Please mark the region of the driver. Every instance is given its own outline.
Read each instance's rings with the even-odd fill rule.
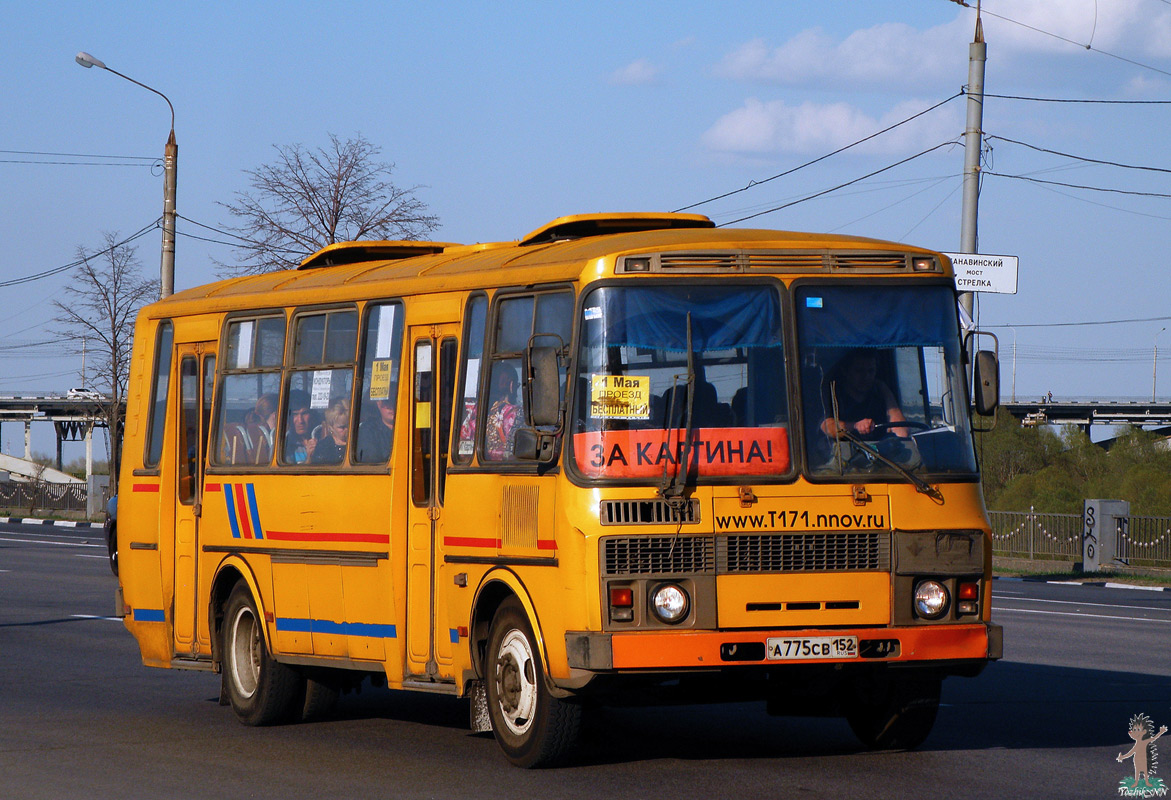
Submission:
[[[819,427],[824,434],[839,439],[845,431],[865,439],[875,439],[883,434],[884,430],[875,431],[878,425],[888,426],[897,436],[904,438],[910,436],[907,425],[895,425],[907,421],[891,391],[877,376],[878,358],[876,351],[861,349],[848,353],[836,369],[837,377],[830,382],[823,402],[827,415]],[[836,395],[837,419],[833,415],[833,399]]]

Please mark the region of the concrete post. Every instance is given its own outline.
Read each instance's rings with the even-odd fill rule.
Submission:
[[[1114,565],[1117,553],[1117,538],[1118,518],[1129,517],[1129,501],[1098,499],[1086,499],[1084,503],[1083,524],[1083,572],[1096,572],[1103,568],[1108,568]]]

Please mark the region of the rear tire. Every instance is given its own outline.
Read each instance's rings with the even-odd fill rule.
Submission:
[[[232,591],[227,604],[222,631],[222,649],[223,681],[230,704],[240,721],[250,726],[262,726],[287,721],[294,711],[300,712],[303,707],[295,702],[301,699],[302,679],[293,669],[274,660],[268,650],[264,638],[262,624],[248,586],[240,581]]]
[[[492,622],[485,664],[485,681],[490,719],[494,736],[508,759],[515,765],[527,768],[549,765],[563,758],[576,744],[580,730],[581,708],[577,703],[553,697],[546,686],[544,670],[529,622],[519,601],[512,597],[501,605]]]
[[[901,675],[897,676],[882,675],[874,679],[858,681],[856,696],[847,701],[846,718],[855,734],[869,750],[907,750],[916,748],[927,738],[934,724],[940,702],[941,680],[938,676]]]
[[[311,678],[304,678],[304,695],[301,705],[300,719],[304,722],[314,722],[329,718],[334,714],[339,701],[340,693],[336,685]]]

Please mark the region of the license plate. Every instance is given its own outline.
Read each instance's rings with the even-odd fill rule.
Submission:
[[[769,660],[806,660],[858,658],[858,640],[856,636],[834,637],[819,637],[768,638],[766,642],[766,655]]]

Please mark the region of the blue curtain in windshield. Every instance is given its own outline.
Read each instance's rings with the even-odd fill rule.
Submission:
[[[929,346],[952,341],[956,335],[957,315],[954,295],[946,286],[910,288],[904,284],[899,286],[802,286],[797,293],[797,315],[802,347],[849,345],[855,347]]]
[[[586,304],[585,311],[587,346],[626,346],[684,352],[687,347],[686,314],[691,311],[692,346],[695,351],[777,346],[781,345],[780,312],[776,292],[762,287],[718,287],[709,285],[684,289],[678,288],[627,287],[603,289],[594,294]]]

